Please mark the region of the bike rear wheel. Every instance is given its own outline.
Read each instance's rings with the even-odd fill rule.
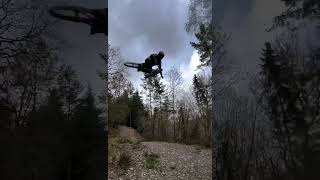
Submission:
[[[129,62],[125,62],[124,65],[128,67],[135,68],[139,68],[140,66],[140,64],[138,63]]]
[[[57,18],[69,21],[86,23],[89,24],[91,23],[91,19],[93,18],[92,11],[89,9],[77,6],[56,6],[52,8],[49,11],[51,15]]]

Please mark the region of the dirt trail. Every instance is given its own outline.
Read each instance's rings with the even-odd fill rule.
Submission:
[[[193,180],[200,179],[207,180],[211,179],[212,166],[211,159],[211,149],[206,149],[195,146],[186,145],[174,143],[160,142],[153,141],[153,142],[128,143],[130,142],[123,143],[123,147],[130,156],[130,163],[129,167],[121,171],[119,167],[110,167],[109,176],[109,180],[132,180],[136,179],[141,180],[179,180]],[[139,142],[135,140],[142,140],[141,136],[133,129],[125,127],[119,127],[119,133],[120,137],[129,139],[132,141]],[[147,155],[152,155],[156,156],[155,161],[148,164],[149,156]],[[147,167],[154,164],[154,168]]]
[[[142,141],[144,139],[141,136],[135,129],[124,126],[119,126],[119,133],[120,137],[128,140],[134,143]]]

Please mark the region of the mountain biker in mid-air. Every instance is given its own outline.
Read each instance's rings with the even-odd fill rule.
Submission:
[[[161,77],[163,78],[161,64],[161,62],[164,56],[165,56],[163,51],[161,51],[157,54],[152,54],[147,58],[146,58],[144,63],[140,64],[138,68],[137,67],[138,71],[141,71],[145,73],[152,73],[153,71],[152,67],[154,66],[158,66],[158,69],[159,67]]]

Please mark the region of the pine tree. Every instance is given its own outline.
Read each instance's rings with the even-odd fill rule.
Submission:
[[[32,115],[36,115],[33,117],[29,117],[29,118],[31,122],[31,127],[44,128],[46,128],[54,130],[58,130],[62,127],[64,126],[65,121],[65,117],[62,108],[63,104],[61,100],[62,99],[58,97],[57,89],[54,89],[50,91],[46,104],[45,104],[39,108],[39,110],[34,113],[30,114]]]
[[[211,53],[212,53],[211,45],[212,39],[212,34],[211,27],[208,25],[202,24],[201,26],[200,24],[199,33],[198,31],[195,35],[198,41],[198,43],[192,42],[190,43],[192,47],[199,51],[200,57],[200,61],[205,65],[209,65]]]
[[[200,115],[199,113],[200,118],[199,119],[204,129],[204,133],[205,139],[204,143],[208,146],[211,144],[211,132],[210,132],[212,129],[211,124],[213,112],[211,110],[212,105],[210,91],[210,81],[206,80],[204,77],[200,76],[194,75],[193,82],[193,93],[197,103],[199,110]]]
[[[142,127],[144,111],[144,107],[143,102],[140,96],[138,91],[135,91],[132,96],[129,100],[129,106],[130,110],[129,114],[128,123],[129,127],[137,128]]]
[[[141,85],[144,90],[144,92],[146,96],[147,107],[148,113],[148,122],[147,120],[144,124],[145,128],[145,134],[148,134],[146,135],[151,136],[152,132],[147,131],[150,130],[152,130],[152,120],[153,112],[152,114],[153,108],[153,99],[154,95],[153,80],[152,78],[148,78],[143,80],[143,84]]]
[[[99,179],[103,178],[105,164],[105,146],[104,125],[98,115],[102,112],[96,107],[95,98],[89,86],[87,92],[83,99],[82,98],[82,103],[77,107],[74,119],[74,132],[73,136],[72,157],[72,178],[77,179]]]
[[[270,87],[272,82],[276,82],[278,86],[279,84],[279,82],[277,82],[280,74],[280,68],[279,63],[280,63],[277,58],[275,52],[272,48],[270,43],[268,42],[266,43],[265,44],[265,49],[263,49],[262,57],[260,58],[263,64],[261,65],[262,69],[262,74],[265,78],[265,87]]]
[[[197,102],[199,106],[205,105],[209,103],[209,99],[207,89],[206,91],[206,86],[202,80],[196,75],[194,75],[193,80],[193,92],[195,96]]]
[[[68,123],[63,112],[61,99],[59,98],[55,89],[52,89],[50,93],[45,104],[40,107],[38,111],[33,111],[29,114],[30,124],[28,128],[29,133],[24,137],[25,141],[33,145],[25,148],[27,149],[22,152],[25,153],[25,160],[27,163],[34,164],[33,168],[35,172],[33,172],[35,177],[42,179],[48,179],[49,177],[53,179],[58,179],[64,175],[65,169],[65,163],[69,150],[68,142],[66,138],[68,134],[69,128]]]
[[[316,0],[279,0],[283,2],[284,2],[285,6],[287,6],[286,10],[278,16],[274,17],[273,20],[273,26],[269,29],[271,30],[276,29],[274,28],[287,26],[290,24],[290,20],[294,19],[295,20],[307,19],[310,20],[319,21],[320,7],[320,1]]]
[[[119,97],[115,97],[111,99],[113,101],[110,103],[109,110],[109,123],[111,123],[112,127],[116,127],[119,125],[127,125],[130,110],[129,105],[129,95],[127,91],[125,90],[123,94],[122,93]]]
[[[262,69],[261,73],[263,78],[262,81],[264,85],[262,95],[267,105],[266,107],[266,111],[273,126],[273,135],[280,148],[278,149],[281,154],[288,154],[288,156],[281,156],[281,160],[285,164],[288,175],[292,179],[310,179],[316,174],[315,165],[319,151],[314,148],[316,143],[315,134],[311,133],[312,130],[320,127],[318,122],[310,120],[317,117],[319,113],[315,113],[316,106],[308,102],[311,97],[318,102],[319,93],[314,88],[319,85],[318,78],[319,78],[318,69],[315,67],[309,71],[302,70],[298,63],[298,57],[294,57],[294,59],[288,59],[293,57],[290,51],[282,51],[282,49],[273,50],[270,43],[266,43],[262,55]],[[313,113],[308,113],[312,111]]]
[[[215,56],[216,63],[219,63],[218,62],[224,54],[224,44],[229,38],[226,34],[219,31],[212,27],[211,24],[205,25],[206,24],[201,24],[199,28],[199,30],[195,35],[198,41],[197,43],[195,42],[190,42],[191,46],[199,52],[201,64],[200,63],[199,67],[207,67],[211,65],[211,55]]]
[[[168,140],[168,129],[170,124],[169,119],[169,114],[172,108],[172,104],[169,99],[169,95],[164,95],[164,100],[161,109],[162,114],[162,119],[163,119],[160,126],[160,134],[163,140]]]

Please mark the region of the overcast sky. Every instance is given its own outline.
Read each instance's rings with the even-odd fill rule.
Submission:
[[[56,26],[56,30],[60,37],[64,42],[62,45],[62,58],[75,69],[82,84],[86,86],[88,82],[96,92],[101,92],[104,86],[105,86],[105,82],[100,79],[97,73],[97,70],[104,71],[104,64],[99,55],[101,53],[106,53],[107,49],[107,39],[105,35],[101,34],[90,35],[90,30],[89,26],[80,23],[76,23],[64,21],[60,21]],[[63,0],[58,0],[63,3],[61,3],[54,1],[53,4],[58,5],[71,5],[82,6],[87,8],[98,9],[106,8],[107,4],[106,0],[70,0],[67,2]]]
[[[185,32],[184,25],[187,20],[188,0],[109,0],[108,5],[109,41],[112,46],[119,47],[123,56],[127,61],[138,62],[143,62],[146,57],[152,53],[156,53],[161,50],[166,54],[163,61],[165,73],[171,66],[175,66],[182,70],[184,80],[190,84],[196,66],[199,64],[199,57],[197,53],[190,45],[190,41],[196,41],[192,35]],[[257,65],[264,42],[273,38],[274,34],[264,31],[271,25],[272,17],[281,13],[283,8],[280,0],[230,0],[218,1],[214,0],[215,21],[221,26],[223,31],[231,35],[231,39],[227,45],[228,54],[227,58],[233,60],[235,64],[240,65],[240,70],[245,71],[253,72],[257,71]],[[98,69],[103,70],[104,65],[98,54],[105,52],[106,38],[102,35],[89,36],[89,28],[85,25],[65,22],[60,25],[58,30],[63,36],[67,43],[67,47],[64,52],[66,60],[76,69],[82,82],[89,82],[98,92],[104,86],[104,82],[100,80],[96,72]],[[103,8],[107,6],[106,1],[102,0],[73,0],[67,3],[92,8]],[[141,84],[142,72],[130,71],[130,78],[136,87]]]
[[[123,56],[127,61],[138,62],[143,62],[150,54],[159,52],[160,50],[165,52],[165,56],[163,60],[164,78],[167,79],[165,74],[173,65],[182,70],[184,79],[187,83],[191,81],[193,72],[200,58],[190,45],[190,41],[194,41],[194,37],[191,35],[186,33],[184,26],[187,20],[188,0],[163,0],[159,1],[153,0],[124,0],[120,1],[116,0],[109,0],[109,10],[108,14],[109,28],[109,41],[112,46],[119,47]],[[142,82],[143,74],[134,70],[129,70],[130,78],[137,88]]]
[[[220,2],[216,8],[217,13],[217,17],[216,19],[221,26],[223,31],[231,35],[231,39],[227,45],[228,52],[228,56],[238,62],[244,68],[250,71],[257,65],[258,61],[257,57],[260,55],[264,42],[272,40],[276,34],[275,32],[266,32],[265,30],[271,26],[272,20],[273,17],[280,14],[283,10],[283,6],[280,0],[243,0],[239,1],[235,0],[225,0],[227,1]]]
[[[163,50],[166,54],[164,61],[164,72],[173,65],[182,70],[184,80],[190,84],[196,66],[199,64],[199,57],[196,51],[190,46],[190,42],[195,40],[193,36],[185,32],[184,25],[187,20],[188,6],[189,0],[163,0],[159,1],[153,0],[121,0],[109,0],[109,41],[111,45],[119,47],[125,59],[135,62],[141,62],[150,54]],[[280,14],[283,8],[279,0],[232,0],[218,1],[214,0],[215,21],[221,26],[222,30],[230,35],[231,39],[227,45],[228,54],[227,58],[233,60],[235,64],[240,66],[239,70],[242,71],[256,72],[258,62],[262,47],[265,41],[271,39],[273,35],[265,31],[266,28],[270,27],[273,16]],[[130,70],[132,79],[138,86],[141,82],[142,74]]]

